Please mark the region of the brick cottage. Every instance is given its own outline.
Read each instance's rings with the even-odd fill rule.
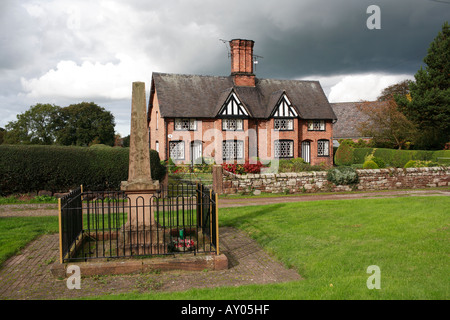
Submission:
[[[152,78],[148,112],[150,147],[159,152],[161,159],[171,159],[176,163],[190,163],[198,161],[203,157],[213,158],[217,164],[232,161],[243,162],[252,159],[296,158],[301,156],[305,161],[314,165],[322,163],[330,167],[333,162],[333,124],[337,119],[318,81],[262,79],[256,77],[253,72],[254,58],[253,51],[254,41],[250,40],[235,39],[230,41],[231,59],[231,76],[209,76],[153,73]]]

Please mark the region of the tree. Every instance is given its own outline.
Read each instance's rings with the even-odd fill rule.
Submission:
[[[130,135],[128,135],[124,137],[122,141],[123,148],[124,147],[130,147]]]
[[[403,80],[403,81],[387,87],[385,88],[377,99],[377,101],[384,101],[391,100],[395,99],[396,96],[400,96],[405,97],[409,95],[410,91],[409,86],[411,81],[409,80]]]
[[[5,136],[6,130],[4,128],[0,127],[0,144],[3,144],[4,138],[4,134]]]
[[[60,109],[59,116],[56,124],[57,130],[56,134],[57,138],[57,143],[64,145],[88,146],[94,142],[99,144],[103,144],[113,146],[115,139],[115,134],[114,130],[115,124],[114,117],[111,112],[107,111],[103,108],[92,102],[83,102],[78,104],[74,104]]]
[[[21,114],[17,115],[17,120],[9,122],[6,126],[7,131],[4,137],[4,143],[11,144],[53,144],[55,140],[54,122],[61,107],[49,104],[36,104],[35,106],[31,106],[29,110]]]
[[[362,136],[370,136],[375,146],[380,147],[401,149],[409,146],[410,142],[414,140],[416,133],[416,129],[413,123],[407,119],[405,115],[399,111],[396,102],[392,99],[384,101],[368,102],[363,102],[358,105],[358,109],[368,117],[368,120],[361,123],[358,127],[358,129]]]
[[[416,147],[426,149],[442,149],[446,142],[450,142],[450,27],[447,21],[430,46],[427,55],[424,59],[426,65],[425,69],[421,67],[415,75],[415,81],[410,83],[410,97],[396,97],[399,108],[406,116],[410,120],[416,125],[420,132],[420,137],[417,141]]]

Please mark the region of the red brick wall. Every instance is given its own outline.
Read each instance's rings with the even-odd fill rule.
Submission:
[[[164,153],[166,140],[165,127],[164,119],[160,115],[160,110],[156,92],[155,92],[152,103],[153,105],[150,116],[149,128],[150,134],[150,148],[156,151],[156,141],[160,142],[159,143],[159,154],[162,161],[165,157]]]
[[[305,120],[301,120],[300,126],[299,137],[299,145],[301,145],[301,142],[306,140],[310,141],[310,145],[311,147],[310,151],[311,157],[311,165],[318,165],[322,163],[330,167],[333,165],[333,126],[331,121],[325,121],[325,131],[308,131],[308,122]],[[329,141],[329,157],[318,156],[318,140],[325,139]]]

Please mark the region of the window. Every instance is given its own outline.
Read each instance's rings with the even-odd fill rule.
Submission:
[[[313,120],[308,122],[308,131],[325,131],[325,121],[323,120]]]
[[[222,122],[222,130],[227,131],[239,131],[243,130],[243,119],[223,119]]]
[[[156,111],[156,130],[158,130],[159,115],[158,111]]]
[[[195,131],[197,128],[197,121],[194,119],[184,119],[178,118],[176,119],[175,120],[175,130],[180,131],[188,131],[186,130]]]
[[[329,156],[329,141],[327,140],[319,140],[318,143],[318,156]]]
[[[277,130],[282,131],[293,130],[294,128],[294,119],[285,119],[281,118],[279,119],[274,119],[274,129]]]
[[[226,140],[228,141],[223,141],[223,148],[222,150],[223,160],[232,160],[243,159],[244,157],[244,145],[243,141],[237,140]]]
[[[274,157],[277,158],[292,158],[294,155],[294,145],[292,140],[278,140],[274,142]]]
[[[169,144],[169,156],[174,160],[182,160],[186,157],[184,157],[185,152],[184,147],[184,141],[170,141]]]
[[[155,152],[156,150],[159,154],[159,143],[157,140],[155,143]]]

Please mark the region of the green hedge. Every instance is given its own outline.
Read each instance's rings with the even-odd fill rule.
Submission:
[[[25,193],[46,190],[54,192],[65,192],[82,184],[86,190],[118,190],[122,181],[128,180],[129,148],[97,148],[29,145],[0,145],[0,195],[5,195],[13,193]],[[161,166],[158,153],[151,149],[152,177],[156,179],[161,179],[165,172],[165,168]]]
[[[437,162],[441,164],[449,163],[450,161],[442,158],[450,158],[450,150],[433,151],[415,150],[400,150],[380,148],[376,148],[376,149],[373,155],[378,158],[384,161],[387,166],[403,168],[408,161],[413,160],[432,161]],[[353,163],[363,164],[365,160],[365,156],[369,155],[373,152],[374,148],[355,148],[353,151]]]

